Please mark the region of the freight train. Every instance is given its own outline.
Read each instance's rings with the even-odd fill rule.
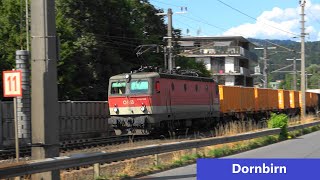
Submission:
[[[245,87],[219,85],[211,78],[193,76],[176,73],[142,72],[121,74],[111,77],[109,82],[108,97],[110,116],[108,123],[114,128],[116,135],[136,135],[151,134],[156,132],[173,131],[180,129],[205,128],[212,129],[215,123],[232,120],[260,119],[265,118],[272,112],[283,112],[291,115],[295,115],[299,114],[301,105],[301,94],[297,91],[279,90]],[[319,94],[306,92],[306,103],[307,111],[315,111],[319,107],[320,101]]]

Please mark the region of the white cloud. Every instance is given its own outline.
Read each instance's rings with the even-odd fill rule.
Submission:
[[[293,8],[289,8],[283,9],[276,7],[269,11],[265,11],[256,18],[258,20],[254,23],[246,23],[229,29],[222,35],[241,35],[245,37],[259,38],[268,39],[291,39],[295,36],[298,36],[300,33],[300,12],[300,6]],[[318,40],[320,37],[320,33],[315,26],[319,27],[320,23],[320,4],[312,4],[310,0],[307,0],[305,11],[306,15],[305,20],[307,21],[305,26],[306,32],[310,34],[310,37],[316,37]],[[312,41],[317,39],[313,38]]]

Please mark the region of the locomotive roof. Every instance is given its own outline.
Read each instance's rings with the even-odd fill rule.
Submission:
[[[129,74],[130,74],[132,78],[153,78],[157,77],[171,79],[189,80],[198,81],[212,82],[214,81],[212,78],[204,77],[189,76],[185,75],[173,74],[162,73],[152,72],[138,72],[140,73],[135,73],[131,74],[129,73],[125,73],[117,75],[110,77],[110,80],[115,80],[124,79],[126,74]]]

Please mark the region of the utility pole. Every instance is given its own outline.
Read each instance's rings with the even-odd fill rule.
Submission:
[[[267,65],[268,67],[267,61],[267,57],[268,59],[267,54],[267,47],[264,47],[263,53],[264,61],[263,76],[264,81],[263,83],[263,87],[266,88],[268,87],[268,79],[267,72],[268,68]]]
[[[172,71],[175,66],[175,61],[173,57],[173,51],[172,38],[173,40],[172,31],[173,27],[172,26],[172,15],[174,14],[172,10],[170,7],[167,12],[168,13],[156,13],[156,15],[164,15],[168,17],[167,35],[168,36],[163,38],[166,39],[167,39],[167,46],[165,49],[165,53],[169,54],[164,56],[168,58],[165,58],[165,67],[166,69],[168,65],[168,69],[171,74]],[[185,13],[183,10],[183,9],[186,10],[188,9],[185,7],[181,7],[182,12],[176,12],[175,14],[180,14]]]
[[[298,60],[302,60],[300,59],[296,59],[295,55],[293,59],[285,59],[288,60],[292,60],[293,62],[293,90],[297,90],[297,74],[296,61]]]
[[[305,0],[301,0],[299,1],[301,8],[301,45],[301,84],[301,103],[302,101],[301,110],[301,118],[302,120],[305,116],[306,110],[305,98],[306,100],[305,91],[306,93],[305,84],[305,22],[304,18],[305,14],[304,13],[304,9],[306,1]]]
[[[29,50],[29,43],[30,45],[29,40],[29,15],[28,4],[28,0],[25,0],[25,2],[26,8],[25,6],[26,14],[26,42],[27,46],[26,44],[27,48],[26,48],[28,52]]]
[[[268,55],[267,50],[274,49],[276,49],[276,47],[268,47],[266,46],[262,48],[254,48],[260,50],[264,49],[263,50],[263,63],[264,61],[263,65],[264,63],[263,72],[263,88],[267,88],[268,86],[268,64],[267,59],[268,61]]]
[[[31,104],[32,130],[32,159],[42,159],[54,157],[59,157],[59,131],[58,108],[57,74],[57,52],[56,40],[55,7],[55,0],[31,0],[31,34],[32,38],[31,43],[32,54],[31,67],[31,75],[32,81],[31,88],[31,96],[32,100]],[[60,175],[59,170],[55,170],[55,171],[40,173],[32,175],[32,179],[41,179],[48,180],[55,179],[60,179]]]
[[[167,13],[168,19],[167,35],[168,41],[167,47],[168,49],[168,69],[170,73],[174,67],[173,66],[173,60],[172,56],[173,58],[172,51],[172,13],[173,15],[172,10],[173,9],[169,8]]]

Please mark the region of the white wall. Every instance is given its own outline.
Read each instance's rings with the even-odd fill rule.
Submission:
[[[234,72],[234,57],[226,57],[225,60],[225,73]]]
[[[226,76],[225,79],[225,85],[228,86],[234,86],[235,84],[235,76]]]

